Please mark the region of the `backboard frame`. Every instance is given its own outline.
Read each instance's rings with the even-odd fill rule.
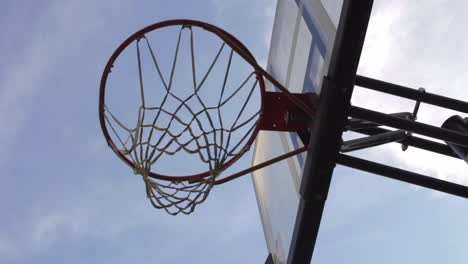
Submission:
[[[359,1],[344,0],[329,69],[322,88],[323,93],[321,95],[316,118],[312,127],[308,153],[303,175],[300,192],[301,196],[291,246],[289,250],[287,263],[310,263],[315,245],[325,204],[327,198],[331,180],[342,140],[342,134],[346,123],[358,65],[363,46],[373,4],[373,0]]]
[[[381,113],[351,105],[350,102],[355,85],[365,88],[414,100],[418,104],[422,102],[462,112],[468,114],[468,103],[458,100],[424,92],[418,90],[357,75],[356,72],[363,46],[373,4],[372,0],[360,1],[344,0],[341,15],[329,69],[324,79],[316,117],[312,123],[309,144],[309,149],[302,178],[300,189],[300,202],[297,212],[293,235],[287,258],[287,263],[310,263],[319,231],[320,224],[332,177],[334,167],[338,164],[393,179],[465,198],[468,198],[468,187],[450,182],[347,155],[341,154],[342,136],[345,129],[369,135],[376,135],[387,133],[392,130],[378,127],[382,125],[410,133],[415,133],[445,141],[447,146],[431,140],[415,137],[410,135],[400,142],[403,146],[411,146],[455,158],[461,158],[448,146],[455,144],[468,150],[468,135],[465,131],[437,127],[407,119],[397,115]],[[373,126],[359,129],[347,126],[350,117],[361,120]],[[272,259],[278,263],[278,257],[272,256]]]
[[[298,156],[296,165],[290,163],[290,168],[295,166],[302,170],[302,178],[296,176],[294,180],[298,197],[298,206],[291,240],[288,248],[281,249],[287,242],[279,236],[268,232],[277,232],[271,226],[269,216],[266,212],[262,212],[262,207],[267,207],[257,193],[266,239],[270,249],[276,248],[277,259],[281,263],[287,259],[287,263],[309,263],[312,255],[320,224],[321,218],[329,187],[335,161],[341,142],[341,136],[346,119],[357,67],[372,6],[372,0],[357,4],[350,1],[344,1],[338,26],[334,33],[332,22],[328,22],[330,18],[322,13],[326,12],[318,1],[290,1],[298,5],[299,17],[305,20],[306,27],[314,23],[319,32],[312,26],[309,30],[313,43],[323,58],[322,67],[326,72],[316,74],[328,76],[313,84],[309,72],[316,71],[320,68],[311,68],[311,60],[310,56],[305,69],[304,83],[300,91],[292,92],[315,92],[320,95],[319,104],[320,111],[310,125],[311,131],[309,139],[309,153],[305,156]],[[287,88],[291,86],[289,77],[292,70],[292,61],[290,57],[287,68],[288,73],[281,77],[269,63],[267,70],[275,77],[279,79]],[[294,142],[294,138],[299,139],[298,135],[291,135],[292,143],[295,149],[301,142]],[[297,22],[293,34],[293,38],[295,42],[298,32]],[[275,33],[271,43],[277,45],[279,41],[274,39]],[[290,56],[294,56],[295,43],[293,47]],[[336,85],[350,89],[336,89]],[[257,191],[260,189],[253,176]],[[314,52],[313,45],[308,52]],[[338,83],[334,80],[342,78]],[[335,120],[340,120],[337,125]],[[278,247],[277,243],[283,244]]]

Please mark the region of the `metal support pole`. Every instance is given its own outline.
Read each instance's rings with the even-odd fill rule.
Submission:
[[[455,158],[461,158],[455,153],[454,153],[452,149],[445,144],[440,143],[411,135],[405,139],[397,143],[405,144],[409,146],[418,148]],[[355,130],[350,128],[351,131],[363,134],[370,135],[374,135],[391,131],[387,129],[374,127],[376,128],[368,128]]]
[[[451,130],[429,125],[422,123],[401,118],[378,112],[363,108],[352,106],[349,113],[351,117],[362,119],[383,125],[395,128],[438,139],[454,143],[459,145],[468,146],[468,135],[458,132]]]
[[[422,93],[418,90],[382,81],[374,79],[367,77],[357,75],[355,83],[358,86],[369,89],[410,99],[415,100],[453,110],[468,113],[468,102],[466,102],[426,92]]]
[[[350,130],[355,131],[360,129],[364,129],[378,127],[382,125],[361,119],[351,118],[350,120],[349,118],[345,127],[345,130]],[[395,116],[406,119],[412,120],[413,116],[412,113],[406,112],[402,112],[400,113],[396,113],[388,114],[394,116]]]
[[[377,146],[394,142],[399,142],[403,140],[408,137],[407,132],[400,130],[390,131],[374,135],[367,137],[350,140],[343,142],[341,149],[342,153],[354,151],[368,148]]]
[[[318,233],[322,215],[330,184],[335,162],[340,147],[343,130],[346,123],[357,69],[373,4],[373,0],[363,0],[357,1],[345,0],[343,6],[330,65],[327,77],[324,81],[318,109],[312,128],[309,145],[310,151],[306,161],[301,184],[299,204],[292,240],[289,251],[287,264],[310,264]]]
[[[468,198],[468,187],[466,186],[453,183],[408,171],[365,160],[358,158],[342,154],[339,154],[337,158],[337,164],[379,175],[389,178],[420,186],[465,198]]]

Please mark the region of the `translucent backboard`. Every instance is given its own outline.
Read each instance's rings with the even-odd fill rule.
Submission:
[[[277,4],[267,67],[268,72],[292,92],[297,93],[315,93],[320,95],[322,80],[327,71],[332,51],[342,5],[342,1],[330,0],[278,0]],[[253,173],[253,180],[268,250],[272,255],[275,263],[282,263],[286,262],[294,228],[299,201],[299,192],[305,159],[307,154],[302,154],[269,166]],[[254,165],[304,146],[296,133],[261,131],[257,138],[253,160]],[[272,91],[278,90],[272,85],[267,83],[267,90]]]

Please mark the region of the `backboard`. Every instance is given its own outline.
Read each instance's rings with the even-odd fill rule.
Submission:
[[[327,0],[278,0],[273,28],[267,67],[267,71],[293,93],[315,93],[320,95],[322,80],[328,69],[343,1]],[[272,255],[275,263],[286,263],[293,233],[299,201],[299,192],[305,159],[307,154],[301,154],[254,172],[252,176],[267,246],[269,251]],[[255,148],[253,160],[254,165],[304,146],[296,133],[261,131],[257,138]],[[276,91],[275,87],[267,82],[267,91]]]

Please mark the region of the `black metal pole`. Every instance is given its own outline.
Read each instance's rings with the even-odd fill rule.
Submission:
[[[307,157],[301,184],[299,204],[292,240],[289,251],[287,264],[310,264],[317,237],[324,207],[326,201],[337,154],[340,148],[342,132],[346,122],[357,69],[373,4],[373,0],[362,0],[358,1],[344,0],[343,7],[335,41],[335,45],[332,56],[328,73],[322,88],[322,92],[315,120],[312,128],[309,146],[310,151]]]
[[[452,149],[445,144],[440,143],[411,135],[405,139],[397,143],[422,149],[451,157],[456,158],[461,158],[455,153],[454,153]],[[378,127],[374,128],[355,129],[350,129],[351,131],[367,135],[374,135],[382,133],[389,132],[390,130],[382,128],[376,128]]]
[[[391,131],[370,136],[349,140],[342,143],[341,150],[342,153],[356,151],[362,149],[364,149],[381,145],[395,142],[399,142],[403,140],[408,136],[406,132],[401,130],[397,130],[395,131]]]
[[[374,79],[367,77],[357,75],[355,83],[358,86],[369,89],[382,92],[389,94],[423,102],[426,103],[466,113],[468,113],[468,102],[466,102],[426,92],[422,92],[418,90],[382,81]]]
[[[339,154],[337,158],[337,164],[379,175],[389,178],[420,186],[465,198],[468,198],[468,187],[466,186],[453,183],[434,178],[420,174],[404,170],[365,160],[358,158],[342,154]]]
[[[359,107],[354,106],[350,108],[349,114],[351,117],[363,119],[369,121],[383,125],[400,129],[407,131],[412,132],[434,138],[454,143],[459,145],[468,146],[468,135],[458,132],[451,130],[429,125],[422,123],[397,117],[382,113]]]

